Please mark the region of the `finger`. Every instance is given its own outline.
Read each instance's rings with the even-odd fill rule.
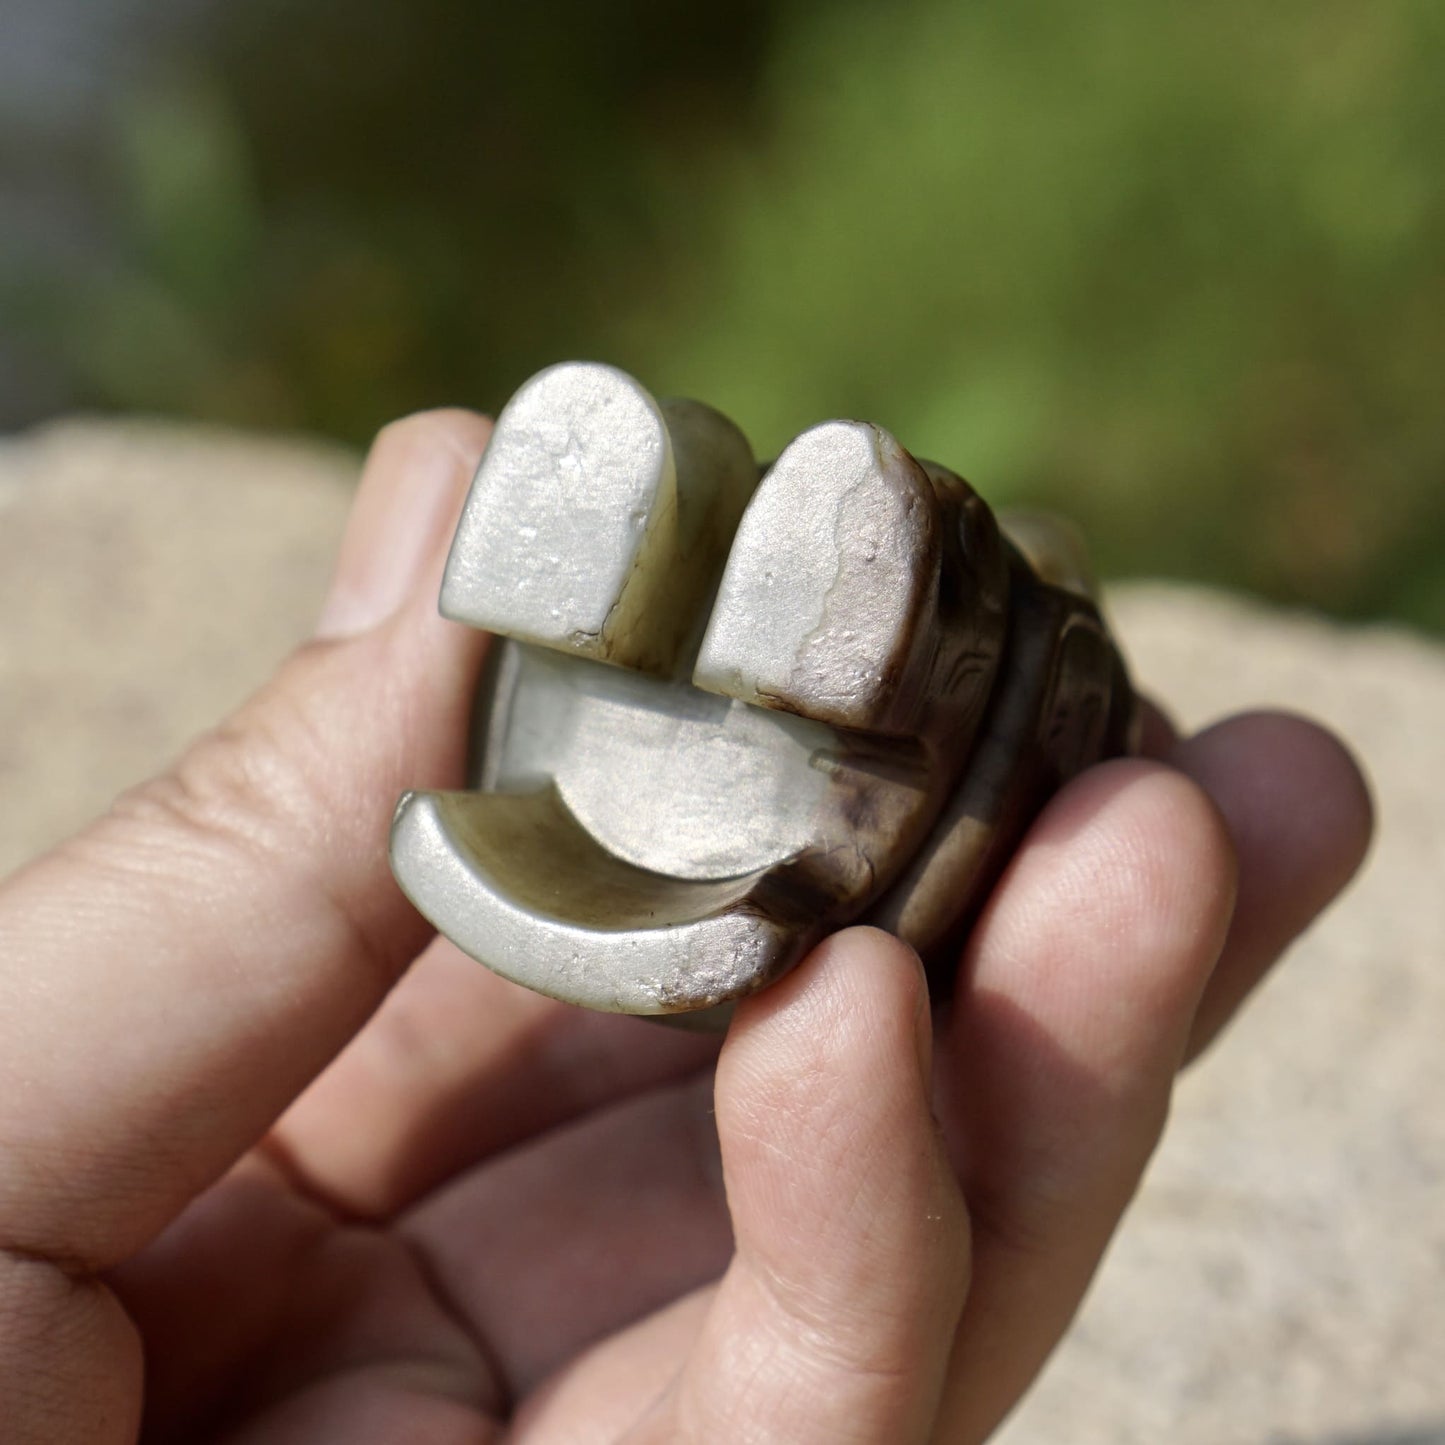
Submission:
[[[427,1362],[387,1361],[327,1376],[297,1394],[286,1397],[234,1431],[219,1437],[220,1445],[354,1445],[392,1445],[398,1441],[416,1441],[431,1445],[495,1445],[506,1437],[505,1427],[478,1410],[470,1401],[451,1394],[443,1372]]]
[[[1158,1137],[1194,1011],[1225,936],[1233,895],[1235,859],[1220,815],[1195,783],[1162,765],[1130,760],[1103,765],[1079,777],[1052,801],[1029,834],[974,933],[940,1061],[939,1099],[975,1229],[974,1281],[952,1361],[939,1441],[983,1440],[1024,1389],[1068,1323]]]
[[[495,1417],[503,1400],[489,1362],[463,1327],[440,1303],[404,1241],[390,1232],[339,1225],[323,1209],[297,1195],[279,1173],[253,1154],[189,1206],[147,1249],[106,1276],[146,1341],[145,1424],[148,1441],[213,1439],[224,1417],[243,1415],[272,1426],[319,1397],[330,1399],[329,1382],[348,1378],[361,1395],[365,1376],[440,1397],[436,1407],[416,1403],[418,1432],[422,1421],[448,1400],[469,1405],[479,1416]],[[320,1430],[311,1438],[354,1439]]]
[[[1178,731],[1172,719],[1159,703],[1145,695],[1138,695],[1137,702],[1139,729],[1139,755],[1150,758],[1165,758],[1178,740]]]
[[[0,1250],[0,1420],[6,1445],[47,1445],[56,1441],[82,1441],[105,1445],[133,1442],[139,1434],[141,1411],[142,1342],[134,1326],[111,1292],[97,1280],[71,1277],[41,1259]]]
[[[589,1116],[470,1172],[405,1216],[398,1227],[427,1267],[436,1287],[475,1337],[481,1339],[514,1398],[521,1398],[566,1358],[723,1272],[731,1253],[732,1239],[723,1193],[711,1103],[711,1077],[705,1076]]]
[[[714,1060],[720,1041],[713,1036],[570,1007],[509,984],[439,938],[431,944],[363,1030],[285,1115],[267,1141],[307,1191],[354,1218],[387,1219],[457,1173],[524,1139],[636,1094],[694,1073]]]
[[[1194,1021],[1189,1048],[1191,1058],[1208,1046],[1282,952],[1338,894],[1358,868],[1368,848],[1373,825],[1370,793],[1356,761],[1333,735],[1308,720],[1287,714],[1261,712],[1234,717],[1176,745],[1168,754],[1168,762],[1193,778],[1210,796],[1226,821],[1239,859],[1239,893],[1229,934]]]
[[[951,1338],[968,1283],[968,1228],[963,1206],[931,1114],[927,1083],[932,1049],[926,989],[916,956],[898,941],[872,929],[850,929],[828,941],[783,982],[740,1006],[718,1067],[716,1102],[728,1199],[737,1251],[675,1384],[626,1439],[632,1441],[785,1440],[799,1444],[927,1440]]]
[[[446,412],[388,428],[368,467],[324,622],[331,642],[303,650],[223,728],[196,744],[169,775],[135,790],[89,831],[13,878],[0,892],[0,1151],[0,1244],[84,1270],[107,1266],[132,1251],[229,1165],[363,1022],[425,939],[426,929],[389,878],[385,841],[395,798],[405,787],[444,785],[457,779],[480,638],[435,616],[435,598],[446,543],[487,427],[481,418]]]
[[[345,1239],[390,1241],[388,1251],[372,1251],[372,1261],[398,1251],[425,1276],[430,1293],[466,1339],[479,1342],[494,1385],[487,1407],[526,1394],[541,1377],[576,1352],[722,1271],[731,1252],[731,1233],[722,1193],[708,1079],[619,1104],[471,1171],[387,1231],[341,1229]],[[333,1321],[324,1330],[299,1307],[302,1283],[316,1280],[318,1261],[336,1260],[334,1216],[282,1184],[283,1176],[254,1153],[188,1208],[151,1246],[109,1276],[148,1342],[147,1418],[163,1436],[195,1434],[197,1405],[232,1391],[241,1364],[252,1378],[269,1351],[285,1384],[329,1373],[333,1334],[351,1324]],[[387,1337],[400,1355],[430,1337],[377,1295],[379,1286],[365,1289],[365,1299],[395,1317]],[[338,1290],[328,1283],[320,1297],[335,1300]],[[217,1311],[221,1297],[234,1306]]]
[[[536,1442],[566,1441],[568,1445],[613,1445],[642,1417],[662,1400],[697,1338],[716,1293],[715,1284],[699,1288],[576,1356],[524,1400],[512,1418],[512,1439],[520,1445]]]
[[[446,551],[463,495],[492,431],[491,420],[463,409],[444,409],[413,415],[382,428],[369,451],[314,635],[321,640],[351,639],[372,630],[420,600],[435,604],[436,593],[418,595],[418,583],[435,575]]]

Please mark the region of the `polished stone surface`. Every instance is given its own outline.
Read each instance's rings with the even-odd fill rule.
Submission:
[[[1082,767],[1129,750],[1135,701],[1124,668],[1081,578],[1077,542],[1045,517],[1024,523],[1022,550],[1004,539],[988,505],[953,471],[914,458],[883,428],[854,420],[817,423],[761,468],[739,428],[701,402],[656,401],[634,377],[598,362],[562,362],[535,375],[503,407],[461,513],[439,594],[442,614],[498,636],[475,707],[476,776],[465,790],[407,793],[398,804],[389,850],[395,878],[421,913],[462,951],[503,977],[554,998],[599,1010],[725,1022],[730,1005],[782,977],[826,932],[867,917],[918,947],[938,991],[951,987],[959,940],[1039,808]]]

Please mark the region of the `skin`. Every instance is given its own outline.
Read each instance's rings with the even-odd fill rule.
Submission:
[[[434,614],[443,555],[488,423],[446,411],[388,427],[372,450],[318,636],[236,715],[91,827],[0,887],[0,1416],[7,1441],[383,1442],[950,1442],[981,1441],[1018,1400],[1070,1320],[1160,1134],[1176,1070],[1214,1037],[1280,953],[1352,876],[1368,844],[1371,806],[1358,770],[1338,742],[1306,720],[1272,713],[1234,718],[1182,743],[1151,713],[1149,757],[1093,768],[1058,796],[1035,825],[970,941],[952,1009],[931,1018],[917,958],[886,934],[854,928],[830,938],[782,984],[741,1006],[726,1043],[563,1007],[507,985],[429,935],[390,881],[382,840],[401,789],[457,785],[469,695],[484,640]]]

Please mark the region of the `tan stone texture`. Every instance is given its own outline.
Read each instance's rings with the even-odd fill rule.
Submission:
[[[1445,1440],[1445,648],[1395,630],[1342,628],[1207,592],[1152,584],[1116,588],[1111,606],[1138,673],[1191,726],[1240,707],[1283,704],[1322,717],[1345,735],[1371,771],[1383,828],[1364,877],[1297,948],[1244,1017],[1180,1087],[1169,1135],[1081,1318],[1041,1384],[1000,1436],[1009,1444],[1169,1442],[1173,1445],[1418,1445]],[[0,443],[0,872],[64,835],[257,684],[314,617],[346,509],[355,460],[326,446],[143,423],[75,422]]]

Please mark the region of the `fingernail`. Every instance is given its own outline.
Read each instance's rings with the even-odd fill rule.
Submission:
[[[420,416],[400,423],[382,433],[368,458],[337,561],[335,573],[316,628],[317,637],[328,640],[345,639],[370,630],[393,616],[417,589],[455,519],[461,495],[476,464],[468,453],[465,436],[454,435],[445,422]]]

